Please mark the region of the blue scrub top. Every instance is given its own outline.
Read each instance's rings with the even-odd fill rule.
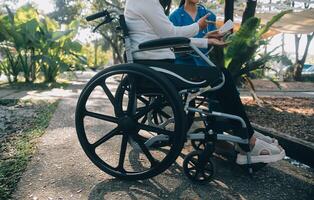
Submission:
[[[172,23],[176,26],[186,26],[192,24],[196,22],[202,17],[209,13],[208,20],[212,21],[216,21],[216,17],[214,13],[209,10],[207,10],[204,6],[200,5],[198,5],[198,9],[197,14],[194,21],[190,15],[184,10],[184,6],[182,6],[177,9],[170,14],[169,18]],[[200,58],[198,57],[192,56],[188,54],[184,54],[180,53],[182,54],[176,54],[176,61],[174,61],[178,64],[190,64],[200,66],[208,66],[208,64]],[[208,27],[201,31],[195,36],[193,37],[198,38],[203,38],[206,34],[206,33],[211,31],[216,30],[216,26],[213,24],[209,24]],[[204,53],[208,52],[208,49],[202,49],[200,50]]]

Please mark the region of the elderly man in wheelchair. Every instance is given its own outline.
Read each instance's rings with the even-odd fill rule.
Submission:
[[[190,38],[206,25],[206,16],[190,26],[182,27],[174,27],[164,13],[164,9],[169,8],[170,4],[163,1],[153,0],[127,0],[124,16],[119,10],[106,10],[88,17],[88,21],[100,18],[105,19],[100,25],[113,22],[118,22],[119,26],[116,31],[121,31],[125,47],[126,63],[109,67],[95,75],[87,84],[81,94],[77,105],[76,116],[76,127],[79,140],[83,149],[92,162],[102,170],[115,177],[132,180],[146,179],[158,175],[167,169],[174,163],[181,152],[186,142],[190,140],[195,150],[186,156],[183,163],[184,172],[191,180],[204,182],[212,178],[214,171],[213,163],[210,158],[214,152],[217,141],[227,141],[235,144],[237,153],[235,160],[237,164],[247,166],[251,174],[255,164],[262,163],[264,164],[280,160],[285,156],[285,152],[278,144],[276,140],[254,132],[246,115],[238,93],[230,75],[226,69],[216,67],[198,48],[210,45],[225,45],[223,41],[215,38],[196,39]],[[209,67],[199,67],[174,64],[174,52],[194,51],[207,63]],[[202,122],[201,127],[189,133],[192,124],[197,121]],[[217,100],[223,112],[218,112],[212,109]],[[93,95],[97,97],[97,108],[93,110]],[[118,151],[113,154],[107,151]]]

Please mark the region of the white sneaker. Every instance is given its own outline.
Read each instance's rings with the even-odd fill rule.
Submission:
[[[285,151],[277,146],[266,142],[257,138],[256,139],[255,144],[252,150],[251,151],[251,163],[267,163],[276,162],[283,159],[285,156]],[[249,164],[248,163],[247,155],[245,154],[238,153],[236,161],[236,163],[241,165],[245,164]],[[262,154],[261,155],[262,151],[269,153],[267,154]]]
[[[258,132],[254,132],[253,136],[270,144],[272,144],[278,146],[278,141],[275,139],[268,136],[263,135],[263,134]]]

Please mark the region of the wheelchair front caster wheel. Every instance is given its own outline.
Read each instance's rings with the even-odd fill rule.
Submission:
[[[199,150],[204,150],[205,148],[206,142],[203,140],[191,140],[191,143],[194,149],[194,150],[198,151]]]
[[[195,182],[203,183],[211,180],[214,175],[214,171],[215,171],[213,163],[209,157],[206,163],[202,163],[201,164],[200,159],[202,152],[203,151],[195,151],[190,153],[186,156],[184,160],[183,165],[184,172],[189,179]]]

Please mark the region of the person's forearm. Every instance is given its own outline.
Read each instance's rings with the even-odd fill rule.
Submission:
[[[198,22],[187,26],[174,26],[168,18],[164,13],[161,6],[157,2],[151,3],[147,2],[143,2],[144,6],[141,12],[143,16],[148,22],[152,27],[157,35],[162,38],[169,37],[189,37],[187,38],[194,37],[200,30]]]

